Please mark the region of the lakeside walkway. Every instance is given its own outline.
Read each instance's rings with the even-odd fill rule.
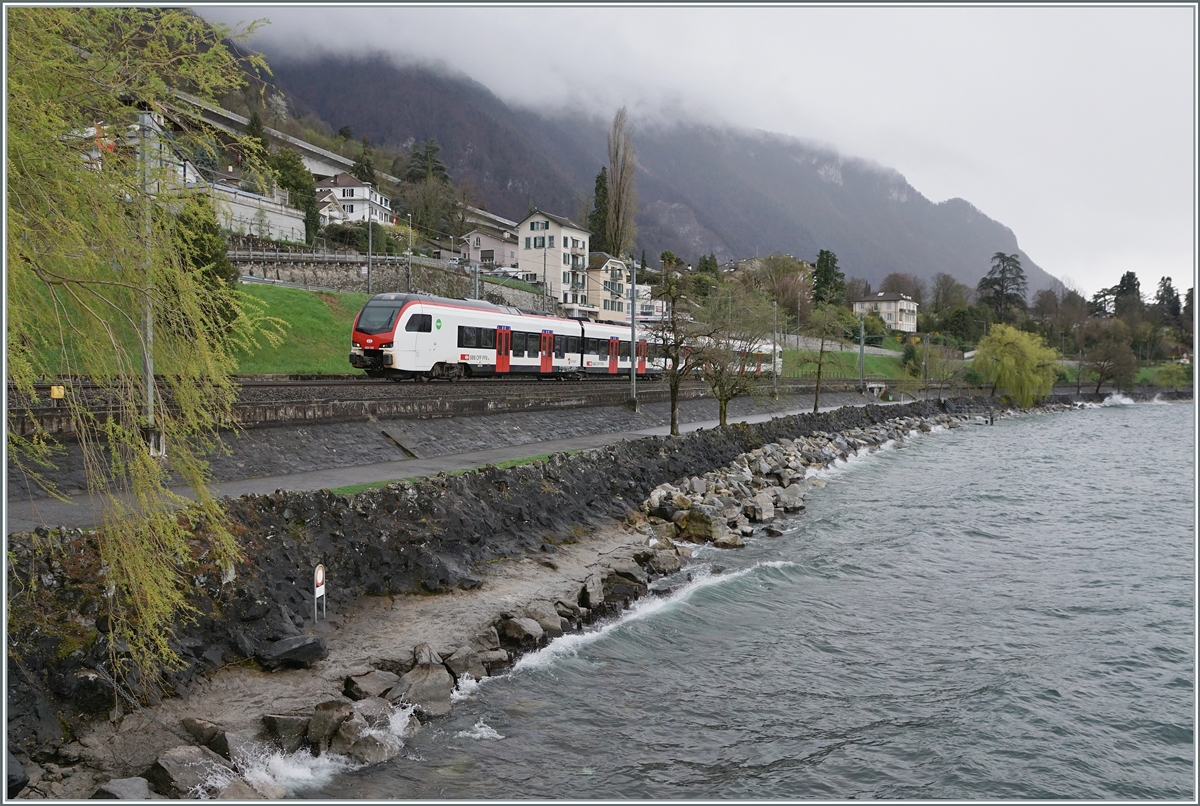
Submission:
[[[208,487],[216,497],[238,497],[251,494],[270,494],[279,489],[308,491],[428,476],[443,472],[463,471],[490,464],[571,450],[585,450],[649,436],[661,436],[669,433],[669,426],[657,426],[638,430],[582,436],[484,449],[425,459],[410,459],[213,483]],[[100,503],[84,493],[62,501],[52,498],[22,499],[6,499],[6,534],[29,531],[39,526],[77,528],[92,528],[100,521]],[[730,424],[763,422],[770,419],[812,412],[809,407],[729,418]],[[705,420],[679,424],[681,433],[716,427],[719,420]],[[189,487],[175,487],[173,491],[186,498],[195,498]],[[822,406],[821,411],[833,410],[842,406]]]

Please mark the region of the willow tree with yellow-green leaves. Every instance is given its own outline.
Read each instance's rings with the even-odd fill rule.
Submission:
[[[7,376],[16,398],[9,403],[8,458],[36,481],[55,449],[46,433],[20,434],[13,421],[39,402],[35,384],[40,378],[67,386],[65,405],[82,449],[89,493],[104,504],[97,541],[106,572],[108,612],[117,637],[129,646],[134,664],[146,671],[179,661],[167,644],[177,620],[190,616],[185,593],[199,552],[231,573],[239,551],[219,505],[208,492],[206,455],[220,447],[219,428],[233,422],[235,351],[277,338],[276,323],[265,319],[213,265],[210,243],[217,222],[210,202],[179,180],[182,160],[232,147],[250,164],[267,170],[261,147],[238,141],[222,143],[172,91],[181,90],[209,101],[247,82],[246,71],[266,70],[262,61],[233,54],[226,43],[243,40],[254,25],[236,31],[211,25],[184,9],[75,8],[8,8],[7,13]],[[164,437],[166,456],[152,456],[142,352],[152,349],[153,426]],[[90,412],[77,392],[81,380],[97,384],[108,413]],[[185,480],[198,498],[194,505],[169,489],[172,473]],[[195,525],[204,533],[203,548],[193,548]]]
[[[1026,407],[1048,395],[1053,387],[1059,355],[1057,351],[1045,345],[1041,337],[1003,324],[992,327],[990,332],[978,345],[972,366],[992,388],[992,395],[1000,388],[1018,405]]]

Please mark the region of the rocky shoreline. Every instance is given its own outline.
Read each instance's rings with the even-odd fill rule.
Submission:
[[[25,797],[151,797],[279,798],[287,794],[262,770],[271,754],[307,752],[343,767],[384,762],[400,753],[403,735],[448,712],[456,692],[508,667],[520,654],[540,648],[555,637],[617,616],[641,596],[679,584],[694,543],[736,549],[746,535],[777,533],[776,514],[802,511],[807,489],[824,484],[815,474],[835,462],[918,431],[955,427],[1000,405],[977,400],[844,409],[668,438],[651,438],[526,466],[404,483],[350,497],[321,492],[251,496],[229,503],[230,515],[241,525],[246,561],[229,580],[213,567],[196,574],[194,603],[203,615],[181,632],[176,646],[188,667],[137,691],[154,706],[137,705],[131,692],[115,687],[105,665],[110,654],[97,569],[88,565],[88,535],[79,533],[13,536],[14,578],[39,582],[38,596],[10,584],[9,747],[18,751],[9,769],[26,772]],[[312,621],[311,572],[320,561],[339,592],[330,596],[330,618]],[[1050,400],[1041,410],[1073,408],[1072,400]],[[52,635],[48,615],[73,628]]]

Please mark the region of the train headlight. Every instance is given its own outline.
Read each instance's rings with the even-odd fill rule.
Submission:
[[[380,349],[388,349],[393,347],[393,342],[388,342],[380,345]]]

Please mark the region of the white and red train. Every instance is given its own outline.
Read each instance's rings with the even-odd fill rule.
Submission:
[[[626,326],[557,317],[476,300],[450,299],[426,295],[393,293],[375,295],[367,302],[355,320],[349,363],[371,376],[397,379],[462,378],[511,375],[573,378],[630,375],[630,328]],[[656,346],[643,339],[640,331],[636,352],[637,375],[652,378],[660,376],[666,365]]]

